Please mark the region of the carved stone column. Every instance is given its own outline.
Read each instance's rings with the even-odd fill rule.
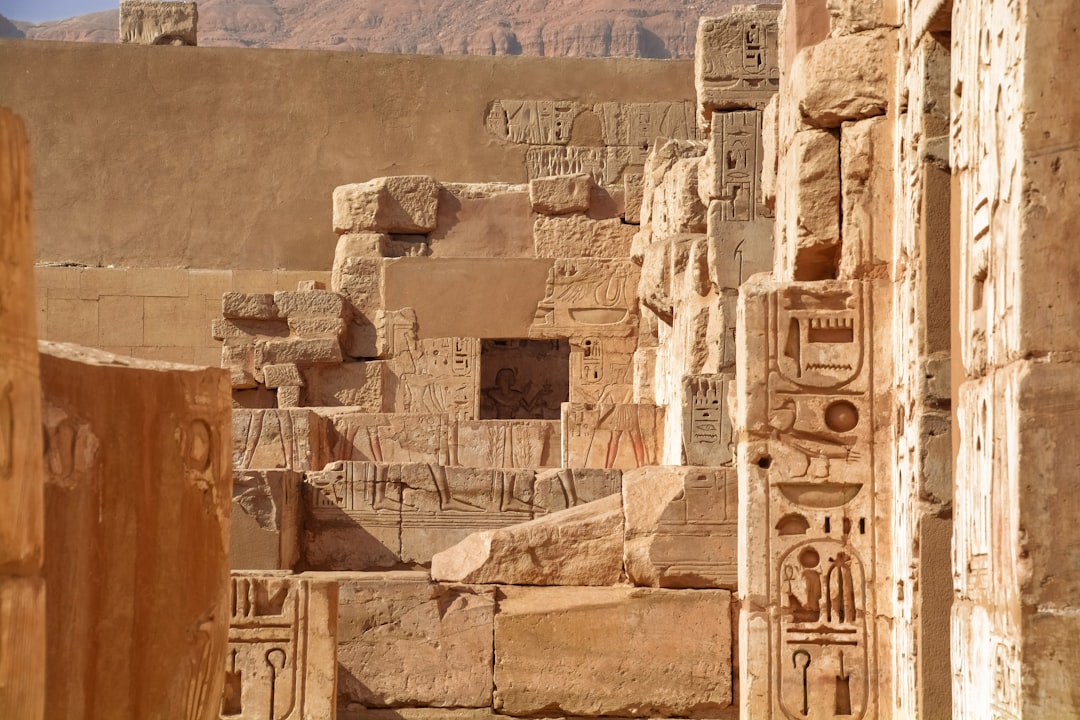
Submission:
[[[7,109],[0,107],[0,717],[42,719],[45,695],[45,599],[41,568],[43,553],[43,472],[41,455],[39,371],[37,366],[35,297],[33,285],[33,257],[28,140],[22,121]]]

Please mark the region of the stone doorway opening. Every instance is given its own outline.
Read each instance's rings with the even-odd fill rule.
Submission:
[[[569,369],[570,345],[566,339],[541,340],[529,339],[484,339],[481,345],[480,370],[480,419],[539,419],[556,420],[560,418],[561,404],[569,401]]]

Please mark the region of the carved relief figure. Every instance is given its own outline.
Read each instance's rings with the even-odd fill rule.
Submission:
[[[504,367],[496,373],[495,386],[482,390],[483,396],[494,409],[495,419],[515,419],[544,416],[543,411],[545,399],[552,391],[551,383],[545,381],[542,386],[534,390],[532,381],[526,381],[520,389],[516,387],[517,373],[514,368]]]

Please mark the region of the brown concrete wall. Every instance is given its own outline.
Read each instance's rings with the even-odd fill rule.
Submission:
[[[498,141],[484,130],[487,104],[501,98],[634,102],[694,99],[692,63],[680,61],[602,60],[371,55],[335,52],[160,47],[0,40],[0,101],[25,117],[34,154],[35,219],[38,261],[107,266],[329,270],[334,250],[329,201],[334,186],[384,175],[426,173],[445,181],[526,181],[525,147]]]

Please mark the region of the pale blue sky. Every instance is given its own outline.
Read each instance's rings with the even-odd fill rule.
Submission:
[[[34,22],[41,22],[60,19],[88,13],[111,9],[119,7],[119,0],[0,0],[0,14],[10,19]]]

